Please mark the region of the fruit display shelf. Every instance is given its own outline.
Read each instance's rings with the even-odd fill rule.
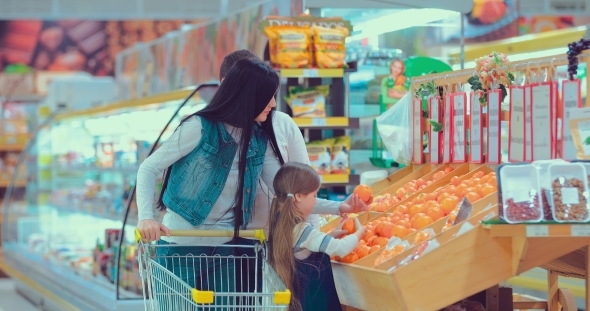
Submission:
[[[586,271],[590,265],[586,255],[586,248],[590,247],[590,225],[542,223],[535,225],[510,225],[497,221],[497,191],[475,200],[472,205],[472,211],[467,219],[453,226],[448,227],[450,214],[415,232],[401,238],[411,246],[380,263],[375,262],[382,250],[371,253],[351,263],[333,261],[334,278],[341,302],[349,310],[438,310],[482,291],[490,291],[500,283],[535,267],[541,267],[549,270],[549,298],[547,302],[514,300],[515,305],[522,306],[547,303],[549,310],[558,310],[550,307],[571,305],[571,293],[557,286],[557,274],[586,278]],[[452,166],[452,171],[383,212],[370,211],[357,216],[363,225],[392,216],[399,204],[409,203],[434,191],[452,187],[451,180],[472,180],[483,174],[493,175],[494,166],[464,164]],[[422,165],[406,167],[373,187],[375,196],[391,193],[406,183],[421,177],[425,180],[437,173],[445,170],[450,165]],[[428,241],[417,240],[417,235],[424,230],[432,230]],[[335,220],[321,228],[325,233],[337,226],[340,220]]]

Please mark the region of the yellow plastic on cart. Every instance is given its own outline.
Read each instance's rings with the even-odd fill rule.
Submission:
[[[194,301],[198,304],[210,304],[214,303],[214,292],[212,291],[201,291],[196,289],[192,289],[191,291],[191,295]]]
[[[135,228],[134,232],[135,240],[138,244],[142,239],[142,237],[140,232],[138,228]]]
[[[289,289],[288,289],[283,292],[275,292],[274,295],[273,301],[275,305],[289,305],[291,301],[291,293]]]

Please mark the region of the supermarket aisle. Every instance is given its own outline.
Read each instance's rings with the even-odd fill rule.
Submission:
[[[39,311],[36,307],[20,295],[15,291],[14,284],[10,279],[6,278],[0,278],[0,311],[10,311],[14,310],[25,311]]]

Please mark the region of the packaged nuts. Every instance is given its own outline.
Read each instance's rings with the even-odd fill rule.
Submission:
[[[578,163],[569,163],[565,164],[555,164],[548,167],[552,182],[551,186],[552,192],[552,207],[553,217],[556,221],[567,222],[587,222],[590,218],[590,214],[588,208],[588,195],[587,176],[585,167]]]
[[[517,165],[505,165],[499,168],[500,178],[499,178],[501,193],[498,199],[502,201],[501,205],[502,211],[499,212],[500,217],[510,223],[537,222],[543,220],[543,210],[541,204],[541,193],[539,185],[538,169],[530,164],[519,164]]]

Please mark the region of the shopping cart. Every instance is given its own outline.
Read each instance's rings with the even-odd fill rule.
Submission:
[[[240,231],[239,236],[243,238],[254,238],[258,240],[254,245],[241,245],[189,246],[204,251],[194,254],[184,252],[187,246],[175,244],[162,245],[144,242],[137,228],[134,235],[139,245],[138,251],[140,276],[142,281],[145,309],[152,311],[163,311],[180,310],[184,311],[201,310],[211,311],[248,310],[287,310],[291,298],[291,294],[266,259],[265,237],[263,230],[247,231]],[[194,237],[233,237],[233,231],[215,230],[170,230],[171,236]],[[245,255],[235,256],[235,248],[243,248]],[[215,249],[214,253],[206,251]]]

